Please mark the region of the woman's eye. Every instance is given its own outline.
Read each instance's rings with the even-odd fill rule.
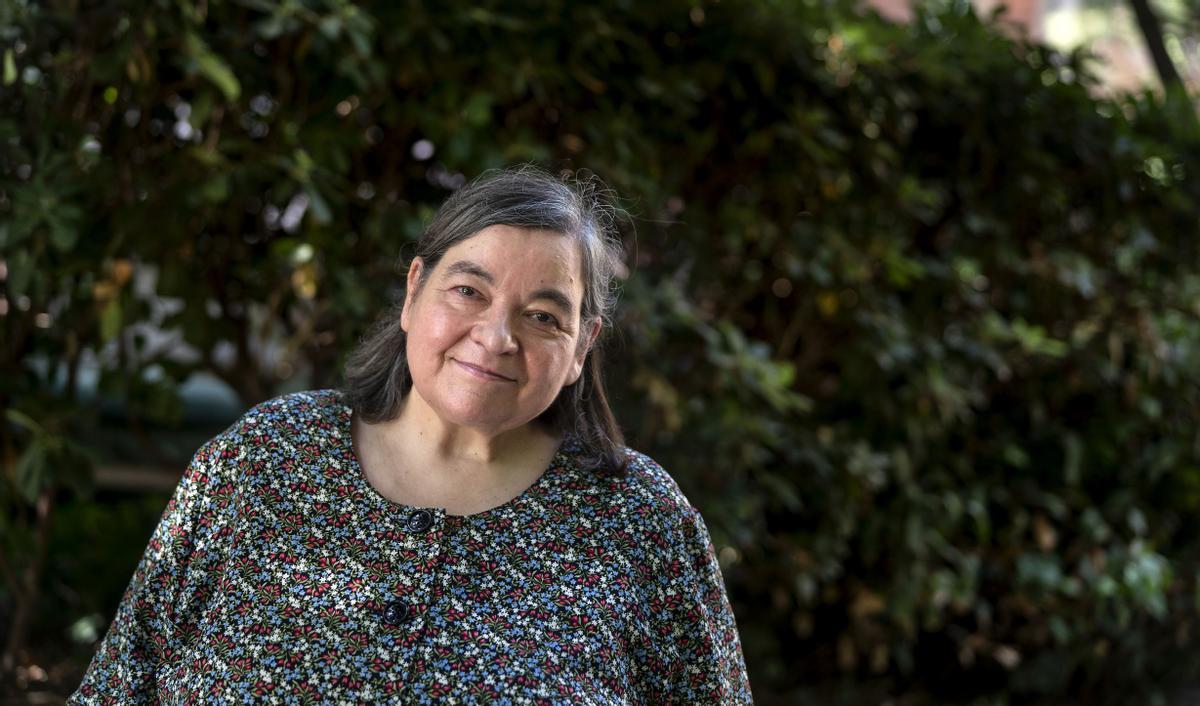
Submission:
[[[535,312],[531,314],[531,318],[537,323],[547,325],[557,325],[558,321],[553,315],[545,312]]]

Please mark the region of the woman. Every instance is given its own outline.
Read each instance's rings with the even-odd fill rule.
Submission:
[[[384,317],[348,362],[345,389],[291,394],[259,405],[197,452],[146,551],[114,620],[72,703],[278,703],[739,704],[751,701],[738,635],[704,523],[663,468],[625,447],[604,395],[598,343],[614,304],[620,248],[594,191],[529,169],[490,174],[460,190],[445,203],[428,227],[409,268],[404,301]]]

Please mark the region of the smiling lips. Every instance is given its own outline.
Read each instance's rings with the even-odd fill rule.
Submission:
[[[457,359],[453,359],[456,364],[466,372],[474,377],[487,381],[504,382],[515,382],[516,380],[486,368],[468,363]]]

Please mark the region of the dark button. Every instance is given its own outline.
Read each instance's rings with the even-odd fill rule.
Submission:
[[[398,601],[394,601],[387,604],[383,612],[383,618],[384,622],[390,625],[400,625],[408,619],[410,613],[410,609],[405,603]]]
[[[433,514],[427,510],[418,510],[408,517],[407,527],[410,532],[417,533],[424,532],[430,528],[434,521]]]

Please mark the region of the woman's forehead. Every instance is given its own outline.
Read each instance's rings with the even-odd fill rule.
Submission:
[[[558,231],[522,228],[503,225],[492,225],[450,247],[440,260],[438,269],[448,273],[465,273],[482,274],[477,270],[484,270],[493,278],[502,274],[517,274],[536,273],[545,276],[556,276],[573,281],[582,279],[582,255],[580,246],[575,239]]]
[[[582,271],[582,255],[579,244],[572,238],[558,231],[528,229],[509,226],[491,226],[449,248],[435,267],[438,277],[470,276],[491,284],[510,282],[519,282],[539,289],[556,288],[570,301],[579,302],[584,286]]]

